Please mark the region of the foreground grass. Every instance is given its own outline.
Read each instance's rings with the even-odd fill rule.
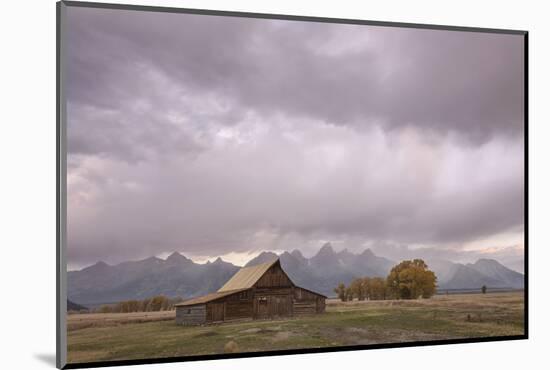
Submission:
[[[157,321],[150,315],[147,320],[129,320],[122,314],[118,316],[109,315],[108,320],[100,314],[87,315],[84,321],[78,324],[78,315],[72,315],[69,319],[68,346],[68,359],[70,363],[113,360],[153,358],[224,353],[224,345],[231,341],[237,342],[238,352],[247,352],[349,345],[408,342],[413,341],[519,335],[523,334],[523,292],[438,296],[431,299],[413,301],[327,302],[327,310],[325,314],[306,317],[265,321],[251,321],[192,327],[177,326],[169,313],[159,314]]]

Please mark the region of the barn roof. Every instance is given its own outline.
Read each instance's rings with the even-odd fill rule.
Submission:
[[[218,290],[218,292],[225,292],[238,289],[249,289],[264,275],[267,270],[275,264],[280,260],[276,259],[269,262],[248,267],[241,268],[237,273]]]
[[[188,306],[207,303],[239,292],[247,290],[253,287],[256,282],[274,265],[280,262],[278,258],[269,262],[242,268],[236,273],[216,292],[184,301],[175,305],[176,306]],[[301,287],[296,287],[312,293],[327,298],[322,294]]]
[[[315,295],[322,296],[320,297],[329,298],[326,295],[319,293],[309,289],[298,286],[296,286],[297,289],[301,289],[311,293]]]
[[[238,289],[229,291],[221,292],[216,292],[212,293],[202,296],[194,298],[192,298],[183,302],[174,305],[177,306],[189,306],[198,304],[202,304],[224,297],[229,296],[229,295],[243,291],[248,289]]]

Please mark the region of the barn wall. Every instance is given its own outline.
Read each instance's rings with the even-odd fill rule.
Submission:
[[[292,296],[292,292],[293,288],[288,287],[290,288],[258,288],[254,289],[254,295],[257,296],[270,295],[268,296],[284,295],[288,295]]]
[[[254,294],[253,307],[253,317],[261,319],[263,318],[286,317],[293,315],[292,302],[292,293],[293,287],[258,287],[253,290]],[[284,280],[279,280],[279,282],[285,283]]]
[[[195,325],[204,323],[206,320],[206,307],[205,303],[200,305],[190,306],[176,306],[176,324],[183,325]]]
[[[253,294],[251,290],[241,292],[227,297],[224,302],[225,306],[225,320],[252,318],[253,314]]]
[[[254,309],[253,317],[259,319],[281,317],[288,317],[293,315],[292,302],[292,296],[289,294],[284,295],[280,294],[271,295],[259,294],[261,295],[256,295],[253,304],[253,311]]]
[[[327,300],[323,297],[319,297],[318,296],[317,301],[316,313],[323,313],[325,312],[326,304],[325,300]]]
[[[294,285],[279,264],[275,264],[262,276],[254,286],[253,315],[254,318],[264,318],[303,315],[321,313],[325,312],[325,297]]]
[[[310,314],[321,313],[325,311],[325,298],[317,294],[315,294],[304,289],[297,287],[294,290],[293,314],[297,316],[302,315],[306,315]]]

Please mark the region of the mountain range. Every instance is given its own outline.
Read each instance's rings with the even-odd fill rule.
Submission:
[[[349,283],[354,277],[371,276],[386,276],[391,268],[395,263],[387,258],[376,256],[369,248],[359,254],[355,254],[345,249],[337,253],[328,242],[312,257],[308,259],[304,257],[300,251],[285,252],[278,256],[272,252],[263,252],[255,258],[248,262],[246,266],[262,263],[279,257],[282,266],[294,283],[305,288],[319,292],[328,296],[334,295],[333,289],[341,282]]]
[[[240,268],[219,258],[215,261],[204,264],[199,264],[174,251],[174,253],[164,260],[156,257],[151,257],[144,260],[125,262],[112,266],[102,261],[79,271],[71,271],[67,273],[68,296],[71,301],[86,305],[92,304],[117,302],[122,300],[137,299],[142,299],[161,294],[172,297],[189,297],[202,295],[215,291]]]
[[[213,292],[220,288],[240,267],[224,261],[220,258],[204,264],[197,263],[175,251],[165,259],[153,257],[138,261],[129,261],[115,265],[99,262],[81,270],[68,272],[68,297],[71,301],[86,305],[114,302],[131,299],[142,299],[161,294],[172,297],[188,298]],[[335,252],[330,243],[325,243],[313,257],[307,259],[298,249],[278,255],[272,252],[263,252],[248,262],[247,267],[279,258],[283,268],[297,285],[331,296],[336,285],[341,282],[348,283],[355,277],[372,276],[385,277],[397,262],[375,255],[369,248],[358,254],[345,250]],[[437,274],[439,289],[480,289],[482,285],[492,288],[523,288],[523,275],[506,267],[492,259],[481,259],[472,264],[463,264],[442,260],[427,261],[429,267]]]
[[[491,288],[510,288],[519,289],[524,287],[524,275],[508,268],[504,266],[495,260],[483,258],[478,260],[474,263],[463,264],[450,262],[445,260],[428,260],[427,263],[430,269],[435,272],[438,279],[438,287],[440,290],[451,289],[477,289],[484,285]]]

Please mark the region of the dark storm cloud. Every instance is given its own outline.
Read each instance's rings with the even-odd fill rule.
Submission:
[[[389,240],[399,243],[457,246],[511,230],[521,230],[523,223],[523,54],[521,36],[307,23],[175,14],[70,8],[68,12],[67,78],[69,173],[69,260],[80,265],[103,259],[117,261],[175,250],[204,255],[265,249],[316,248],[322,240],[343,240],[347,247],[359,249],[368,240]]]
[[[69,29],[69,48],[70,64],[69,95],[76,101],[111,107],[136,98],[136,94],[144,94],[161,110],[167,103],[154,91],[141,86],[139,77],[147,66],[154,66],[172,80],[194,91],[218,92],[242,108],[307,115],[336,124],[366,124],[374,119],[393,127],[406,125],[423,126],[439,131],[454,130],[472,138],[485,140],[493,134],[523,131],[523,61],[522,36],[324,24],[157,13],[79,9],[71,9]],[[364,45],[353,48],[353,40],[365,39]],[[331,52],[331,48],[341,49],[345,52]]]

